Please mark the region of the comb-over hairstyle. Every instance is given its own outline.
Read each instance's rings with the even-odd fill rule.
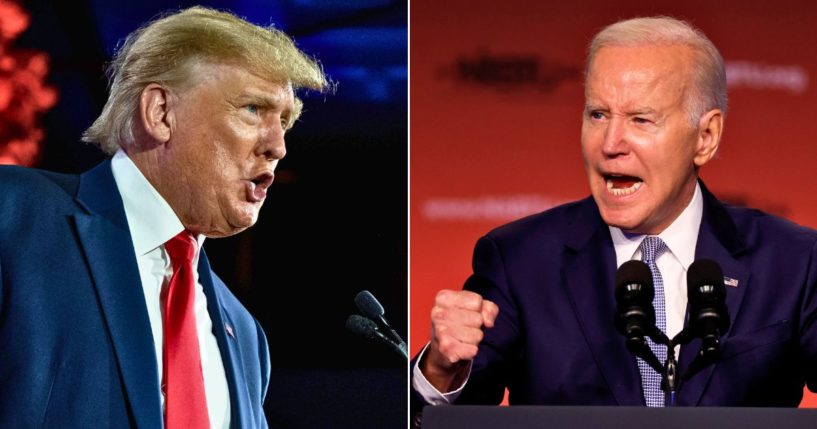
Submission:
[[[292,85],[293,89],[305,88],[321,91],[327,88],[328,83],[320,65],[296,47],[291,39],[281,31],[272,27],[260,27],[229,13],[197,6],[158,18],[130,34],[116,53],[108,69],[110,95],[101,114],[93,124],[83,135],[82,141],[97,143],[108,155],[134,141],[133,126],[142,91],[149,83],[158,83],[173,90],[182,91],[196,82],[194,67],[198,63],[237,64],[272,82]],[[300,112],[302,104],[296,97],[291,125]]]
[[[687,99],[687,109],[692,123],[696,125],[703,114],[712,109],[718,108],[726,115],[728,102],[726,76],[723,58],[715,46],[699,29],[684,21],[671,17],[657,16],[635,18],[617,22],[606,27],[595,36],[589,45],[585,71],[585,75],[589,74],[596,54],[600,49],[611,46],[682,45],[693,49],[695,61],[693,72],[693,90]]]

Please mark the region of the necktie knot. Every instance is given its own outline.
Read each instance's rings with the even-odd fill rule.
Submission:
[[[642,256],[642,260],[646,263],[654,263],[657,258],[668,249],[665,243],[657,236],[647,236],[641,243],[639,247]]]
[[[184,230],[165,243],[165,247],[171,260],[174,263],[174,267],[181,263],[187,262],[192,263],[194,258],[197,246],[197,242],[194,236],[187,230]]]

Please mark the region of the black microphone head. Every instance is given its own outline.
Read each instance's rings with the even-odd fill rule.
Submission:
[[[406,344],[400,339],[397,341],[387,336],[380,331],[376,323],[365,317],[358,315],[351,315],[347,318],[346,325],[346,329],[357,335],[369,340],[373,340],[378,341],[387,345],[396,352],[400,354],[404,359],[408,360],[408,353]]]
[[[350,315],[346,322],[346,329],[355,334],[368,339],[374,339],[377,328],[376,324],[370,320],[359,315]]]
[[[651,271],[645,262],[637,260],[630,260],[621,265],[616,274],[616,295],[617,301],[635,290],[641,294],[645,294],[644,299],[648,298],[651,305],[654,295],[654,289]]]
[[[690,312],[690,327],[695,335],[702,336],[702,330],[706,324],[713,324],[719,330],[721,335],[727,331],[730,325],[728,310],[725,303],[726,293],[722,269],[717,262],[706,259],[702,259],[693,262],[690,266],[687,273],[688,291],[688,297]]]
[[[719,286],[721,290],[724,288],[723,275],[722,269],[717,262],[707,259],[701,259],[693,262],[688,269],[687,277],[689,290],[707,285]]]
[[[369,291],[363,290],[358,293],[355,298],[354,301],[359,310],[367,317],[371,319],[377,319],[384,316],[384,308],[378,301]]]
[[[643,337],[655,329],[655,314],[653,305],[654,289],[651,271],[644,262],[636,260],[630,260],[621,265],[616,273],[615,292],[617,304],[617,310],[614,322],[616,329],[628,338],[628,342],[643,342]]]

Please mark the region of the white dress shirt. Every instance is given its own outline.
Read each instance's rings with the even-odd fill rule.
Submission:
[[[656,264],[661,274],[664,286],[667,336],[671,339],[683,329],[687,303],[687,287],[686,274],[689,267],[694,260],[698,235],[703,212],[703,200],[700,188],[696,183],[695,192],[689,204],[673,223],[657,236],[665,243],[668,249],[656,259]],[[638,235],[628,234],[613,226],[609,227],[616,253],[617,267],[632,259],[641,259],[641,253],[639,247],[646,235]]]
[[[699,230],[703,212],[703,200],[700,188],[697,183],[692,199],[687,206],[671,225],[658,235],[669,248],[656,259],[656,264],[661,273],[664,287],[667,328],[666,334],[671,338],[683,329],[687,303],[686,284],[686,273],[694,258]],[[451,403],[459,396],[468,379],[456,390],[445,393],[439,392],[423,375],[418,366],[428,346],[421,353],[413,369],[412,386],[423,398],[428,403],[434,405]],[[629,260],[641,258],[639,247],[646,235],[634,235],[623,232],[620,228],[609,226],[615,250],[618,267]],[[680,353],[676,347],[676,356]]]
[[[168,287],[173,270],[164,243],[183,231],[184,227],[170,206],[153,187],[121,148],[113,157],[111,166],[116,185],[123,200],[124,208],[132,238],[154,342],[158,371],[156,375],[161,386],[163,367],[163,333],[161,291]],[[229,428],[230,418],[230,404],[229,391],[223,363],[207,308],[207,300],[198,278],[198,272],[194,268],[195,291],[194,306],[209,420],[212,428]],[[198,248],[193,263],[196,268],[204,236],[198,236]],[[160,389],[161,402],[164,410],[165,398]]]

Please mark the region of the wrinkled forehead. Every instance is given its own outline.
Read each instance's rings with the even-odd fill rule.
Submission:
[[[627,66],[637,67],[649,66],[653,68],[680,69],[687,69],[693,66],[696,58],[696,52],[693,47],[680,43],[657,43],[648,43],[613,45],[602,46],[594,54],[587,66],[587,76],[591,74],[596,67],[614,64],[622,67]]]
[[[295,87],[291,82],[278,79],[274,76],[257,72],[243,63],[231,61],[225,62],[203,61],[197,61],[188,65],[181,85],[171,85],[174,91],[183,94],[191,91],[220,99],[232,104],[248,103],[257,105],[261,107],[283,112],[290,118],[290,124],[299,117],[302,109],[302,102],[294,94]]]
[[[230,59],[190,58],[183,64],[179,66],[183,71],[184,78],[176,87],[181,90],[204,83],[205,83],[213,77],[213,70],[222,66],[225,66],[234,70],[242,72],[246,84],[255,83],[262,83],[269,87],[284,88],[288,93],[293,94],[293,86],[291,82],[287,77],[272,73],[267,68],[259,67],[251,63],[237,59]]]
[[[590,99],[598,92],[643,91],[647,93],[659,91],[668,95],[675,93],[682,95],[687,88],[691,87],[694,74],[694,53],[691,48],[681,45],[665,45],[624,46],[607,46],[599,49],[588,68],[585,84],[585,96]]]

